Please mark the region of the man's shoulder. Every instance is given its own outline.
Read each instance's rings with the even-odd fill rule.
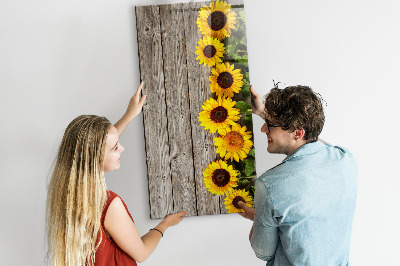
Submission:
[[[285,162],[283,162],[279,164],[268,170],[258,177],[259,182],[263,183],[267,186],[272,186],[277,182],[281,181],[283,177],[284,178],[294,174],[289,171]]]
[[[282,165],[286,171],[293,172],[305,171],[313,169],[322,169],[329,166],[336,165],[340,168],[345,164],[356,164],[354,157],[351,152],[347,149],[343,147],[339,146],[333,146],[329,144],[325,145],[320,142],[306,144],[304,148],[287,157],[284,161],[285,164]]]
[[[315,171],[320,172],[324,172],[324,169],[330,168],[339,168],[352,169],[356,171],[357,167],[354,157],[348,149],[340,146],[334,146],[327,144],[324,148],[311,153],[304,153],[298,156],[289,156],[281,163],[263,173],[258,179],[269,187],[276,185],[279,182],[285,182],[289,179],[302,175],[315,174]]]

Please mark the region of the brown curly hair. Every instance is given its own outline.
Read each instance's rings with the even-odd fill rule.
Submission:
[[[273,120],[275,120],[282,125],[282,129],[291,131],[292,132],[297,129],[304,129],[305,133],[304,138],[308,144],[309,143],[317,141],[318,137],[322,130],[325,120],[322,102],[323,100],[320,95],[315,93],[310,87],[300,85],[296,86],[292,86],[280,89],[275,86],[266,96],[265,105],[266,110]]]

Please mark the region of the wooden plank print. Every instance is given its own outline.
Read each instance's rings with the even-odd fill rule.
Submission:
[[[151,100],[146,102],[143,108],[145,135],[146,158],[147,164],[150,201],[150,212],[151,218],[160,218],[174,211],[173,210],[172,185],[170,163],[170,156],[167,125],[166,108],[162,51],[160,23],[159,7],[155,6],[146,6],[142,7],[136,7],[136,13],[138,33],[138,39],[141,79],[146,81],[143,91]]]
[[[212,94],[209,88],[209,83],[208,78],[211,72],[209,68],[198,63],[195,52],[198,44],[198,40],[202,37],[200,32],[196,23],[198,16],[198,11],[206,4],[205,2],[189,3],[184,10],[184,15],[185,35],[192,37],[186,39],[186,49],[188,72],[188,80],[190,99],[190,107],[191,121],[192,125],[197,125],[192,127],[193,150],[196,187],[196,192],[198,215],[208,215],[221,213],[220,203],[220,199],[208,192],[203,180],[204,179],[203,172],[209,163],[216,160],[218,156],[213,142],[214,138],[212,134],[208,134],[199,124],[198,116],[202,109],[203,102],[210,98]]]
[[[182,4],[177,4],[173,5],[166,5],[160,6],[161,27],[162,35],[164,69],[164,74],[167,108],[167,114],[170,152],[172,184],[174,208],[174,212],[183,211],[188,211],[188,215],[197,215],[193,160],[191,132],[191,125],[189,109],[189,100],[187,76],[186,56],[185,49],[186,49],[183,20]]]
[[[223,204],[228,192],[225,185],[218,183],[218,187],[225,186],[222,195],[214,195],[222,192],[206,187],[203,172],[210,165],[220,159],[225,160],[230,168],[230,179],[235,171],[238,175],[238,180],[230,191],[252,194],[251,186],[254,182],[255,172],[254,150],[251,140],[246,141],[246,146],[242,143],[240,147],[244,147],[238,162],[218,152],[214,142],[217,137],[223,137],[219,131],[214,133],[200,124],[199,117],[207,100],[218,99],[218,92],[211,92],[211,83],[212,69],[218,65],[200,64],[198,56],[200,41],[205,36],[198,24],[200,12],[206,6],[211,7],[210,2],[190,2],[192,3],[136,7],[136,20],[141,78],[146,82],[142,92],[149,96],[143,109],[150,201],[150,218],[163,218],[166,214],[186,210],[189,216],[228,213],[227,207],[234,211],[231,193],[228,197],[228,205]],[[219,22],[236,24],[236,28],[232,26],[232,35],[219,37],[219,41],[225,50],[218,64],[228,62],[235,70],[225,72],[226,79],[219,73],[218,86],[225,86],[221,80],[241,87],[233,96],[223,96],[237,102],[232,110],[237,110],[238,117],[235,125],[252,130],[251,112],[248,105],[250,101],[247,50],[244,20],[244,7],[241,0],[225,2],[220,0],[219,7],[226,8],[224,15],[220,18],[221,12],[208,16],[207,24],[213,23],[213,29],[218,28]],[[227,175],[215,175],[215,170],[212,177],[223,182]]]

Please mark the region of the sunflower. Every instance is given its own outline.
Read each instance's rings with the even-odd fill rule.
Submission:
[[[205,35],[218,38],[219,40],[223,40],[225,37],[229,37],[231,34],[231,29],[235,29],[235,26],[237,14],[231,9],[231,5],[229,5],[224,1],[219,1],[211,2],[210,6],[205,6],[199,10],[199,16],[197,19],[197,23],[201,32]]]
[[[216,93],[218,96],[222,96],[233,97],[234,93],[238,93],[243,85],[243,74],[240,73],[240,69],[234,69],[234,64],[230,65],[227,61],[226,63],[216,64],[216,67],[212,69],[212,75],[208,78],[211,82],[210,87],[211,91]]]
[[[224,44],[219,41],[218,39],[210,37],[211,36],[205,36],[204,38],[199,40],[198,42],[199,46],[196,46],[197,51],[196,49],[195,53],[199,56],[195,60],[200,59],[199,65],[200,64],[204,63],[204,65],[208,64],[209,68],[213,66],[217,63],[222,62],[221,58],[226,51],[225,52]]]
[[[238,171],[234,169],[232,165],[228,165],[226,161],[219,160],[209,164],[203,173],[204,177],[204,182],[209,191],[214,194],[219,195],[227,194],[232,188],[237,186],[236,181],[237,181]]]
[[[254,143],[250,140],[252,136],[251,131],[245,131],[247,130],[246,126],[241,127],[241,126],[236,124],[230,128],[219,130],[220,137],[216,137],[214,140],[214,145],[218,147],[217,152],[220,156],[226,160],[230,159],[239,162],[239,159],[244,160],[249,152]]]
[[[228,211],[228,213],[233,213],[244,212],[244,211],[238,204],[239,201],[243,201],[247,206],[252,207],[254,202],[253,203],[253,199],[249,193],[249,192],[243,189],[241,190],[231,190],[226,198],[224,202],[225,207]]]
[[[220,97],[216,100],[211,98],[204,102],[202,107],[203,111],[199,113],[199,121],[201,122],[201,126],[205,126],[205,130],[209,129],[211,133],[215,133],[218,130],[225,129],[232,125],[236,125],[235,121],[240,120],[240,110],[234,107],[236,102],[229,98]]]

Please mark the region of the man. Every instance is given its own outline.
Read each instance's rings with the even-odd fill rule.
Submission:
[[[355,160],[348,150],[327,144],[317,139],[323,128],[325,119],[321,99],[311,88],[304,86],[294,86],[283,89],[274,88],[267,94],[264,105],[259,95],[251,87],[253,112],[263,118],[265,122],[260,130],[267,135],[268,143],[268,152],[288,155],[282,163],[267,171],[258,178],[255,185],[255,209],[246,206],[243,202],[238,203],[245,211],[242,216],[254,221],[250,234],[250,241],[257,258],[267,261],[267,265],[308,265],[327,266],[348,265],[351,228],[355,209],[357,189],[357,168]]]

